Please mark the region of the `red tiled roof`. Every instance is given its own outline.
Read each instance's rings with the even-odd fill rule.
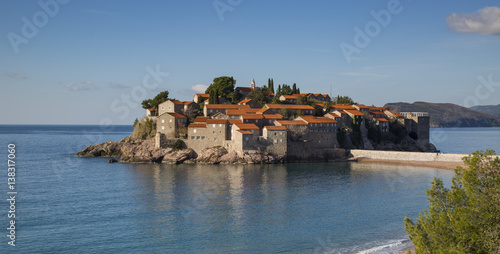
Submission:
[[[264,118],[262,114],[246,114],[241,116],[243,120],[244,119],[262,119]]]
[[[146,110],[151,111],[155,111],[157,110],[153,108],[149,108]]]
[[[284,97],[286,99],[296,99],[298,98],[294,95],[281,95],[281,97]]]
[[[205,117],[199,116],[195,118],[194,122],[206,122],[209,118],[210,117]]]
[[[263,128],[266,128],[268,130],[287,130],[285,126],[266,126]]]
[[[259,129],[259,127],[254,124],[248,124],[236,123],[235,125],[240,129],[246,130],[251,129]]]
[[[370,114],[379,115],[385,115],[385,113],[380,111],[374,111],[370,110],[369,112]]]
[[[189,124],[188,128],[194,128],[199,127],[206,128],[206,123],[192,123],[190,124]]]
[[[314,110],[314,108],[308,105],[303,105],[285,104],[266,104],[267,107],[271,109],[279,109],[286,108],[298,110]]]
[[[182,114],[178,113],[167,113],[176,118],[188,118]]]
[[[239,102],[238,101],[238,105],[239,105],[250,102],[251,101],[253,100],[251,99],[247,99],[243,100]]]
[[[343,110],[337,110],[336,112],[340,113],[342,116],[342,114],[346,114],[348,113]]]
[[[208,108],[206,109],[241,109],[250,108],[250,106],[248,105],[243,105],[225,104],[208,104],[204,106]]]
[[[205,122],[208,124],[225,124],[227,121],[227,119],[209,119]]]
[[[333,108],[342,109],[346,110],[344,109],[355,109],[352,105],[340,104],[336,104],[331,106]]]
[[[250,92],[254,90],[253,88],[249,87],[236,87],[235,90],[237,90],[246,92]]]
[[[238,109],[236,110],[227,110],[227,115],[243,115],[247,113],[243,110]]]
[[[262,116],[266,119],[281,119],[284,117],[280,114],[262,114]]]
[[[291,120],[276,120],[276,122],[280,123],[282,125],[307,125],[307,123],[303,121]]]
[[[195,102],[191,101],[185,101],[181,103],[185,104],[183,105],[188,105]]]
[[[210,94],[196,94],[196,96],[206,98],[204,97],[209,98]]]
[[[346,111],[348,113],[352,114],[356,116],[363,116],[365,115],[358,110],[343,110]]]
[[[247,109],[243,109],[243,111],[244,111],[248,114],[254,114],[261,110],[260,108],[251,108]]]
[[[240,119],[228,119],[229,123],[229,124],[233,124],[242,123],[242,120]]]
[[[357,104],[353,106],[360,108],[358,109],[369,109],[369,107],[363,104]]]
[[[376,118],[374,119],[380,122],[388,122],[388,120],[384,118]]]
[[[333,119],[327,117],[323,117],[305,116],[301,116],[300,118],[304,121],[308,123],[337,123],[337,121]]]
[[[253,133],[249,131],[245,130],[240,130],[242,129],[238,130],[237,131],[243,134],[252,135],[253,135]]]

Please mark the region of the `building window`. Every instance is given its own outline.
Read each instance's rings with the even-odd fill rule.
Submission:
[[[283,132],[280,132],[280,135],[283,135]]]
[[[195,137],[193,136],[191,136],[191,140],[194,140]]]
[[[164,126],[162,126],[162,130],[164,130]]]
[[[245,141],[248,141],[249,139],[248,135],[246,138],[245,136]]]
[[[202,136],[201,139],[204,140],[205,138],[205,136]]]
[[[218,140],[216,139],[218,138],[214,137],[214,141]]]
[[[219,124],[219,127],[222,127],[222,124]]]
[[[217,127],[216,126],[216,124],[213,124],[213,128]]]
[[[200,136],[197,136],[196,139],[199,140],[200,138]]]
[[[172,122],[172,120],[171,118],[169,122]]]
[[[274,135],[276,136],[277,134],[275,131]]]
[[[197,129],[194,129],[193,132],[196,133],[197,133]]]
[[[164,110],[164,106],[162,106],[161,109]]]
[[[275,138],[274,143],[277,143],[279,141],[276,139]]]
[[[171,106],[169,106],[169,111],[171,108]]]
[[[164,123],[165,122],[163,118],[161,122],[162,123]]]
[[[213,131],[213,134],[215,134],[215,131]]]
[[[283,142],[283,139],[280,139],[280,142]]]

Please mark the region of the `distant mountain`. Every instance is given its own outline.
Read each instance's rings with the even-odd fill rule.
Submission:
[[[500,104],[496,105],[488,105],[474,106],[469,108],[471,109],[482,112],[492,115],[499,115],[500,117]]]
[[[496,115],[492,115],[450,103],[436,103],[420,102],[410,103],[399,102],[395,103],[388,103],[384,105],[399,112],[429,112],[431,127],[500,127],[500,116]]]

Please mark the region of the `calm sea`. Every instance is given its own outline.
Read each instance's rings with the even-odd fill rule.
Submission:
[[[108,164],[106,158],[77,158],[74,153],[88,145],[109,140],[119,140],[131,133],[131,126],[116,126],[103,130],[96,126],[0,126],[1,157],[7,162],[7,145],[13,142],[16,146],[16,247],[8,246],[7,168],[2,174],[0,187],[3,198],[0,220],[3,229],[0,246],[0,253],[115,253],[388,253],[408,245],[403,226],[403,217],[408,216],[415,218],[427,205],[425,193],[433,177],[441,177],[448,183],[454,172],[440,169],[373,164],[318,163],[274,165],[182,165]],[[475,135],[475,143],[488,142],[492,135],[498,136],[498,130],[486,130],[487,136],[482,136],[485,129],[469,129],[464,132],[443,129],[450,143],[460,137]],[[454,152],[460,144],[464,153],[470,148],[470,142],[465,142],[441,150]]]

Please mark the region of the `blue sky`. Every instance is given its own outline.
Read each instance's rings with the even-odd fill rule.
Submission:
[[[210,84],[215,77],[226,75],[235,77],[238,86],[249,86],[251,79],[255,79],[258,86],[266,84],[268,78],[273,78],[276,85],[297,83],[302,92],[320,92],[352,96],[358,103],[382,105],[388,102],[406,101],[450,102],[466,106],[500,104],[500,3],[493,1],[349,1],[266,1],[255,0],[175,1],[71,1],[43,0],[39,1],[1,1],[0,6],[0,86],[0,124],[129,124],[146,113],[139,104],[142,99],[154,97],[159,91],[168,90],[173,98],[190,101],[196,90]],[[340,45],[349,45],[357,51],[346,57]],[[357,27],[370,41],[358,40]],[[383,21],[378,21],[371,13],[378,13]]]

